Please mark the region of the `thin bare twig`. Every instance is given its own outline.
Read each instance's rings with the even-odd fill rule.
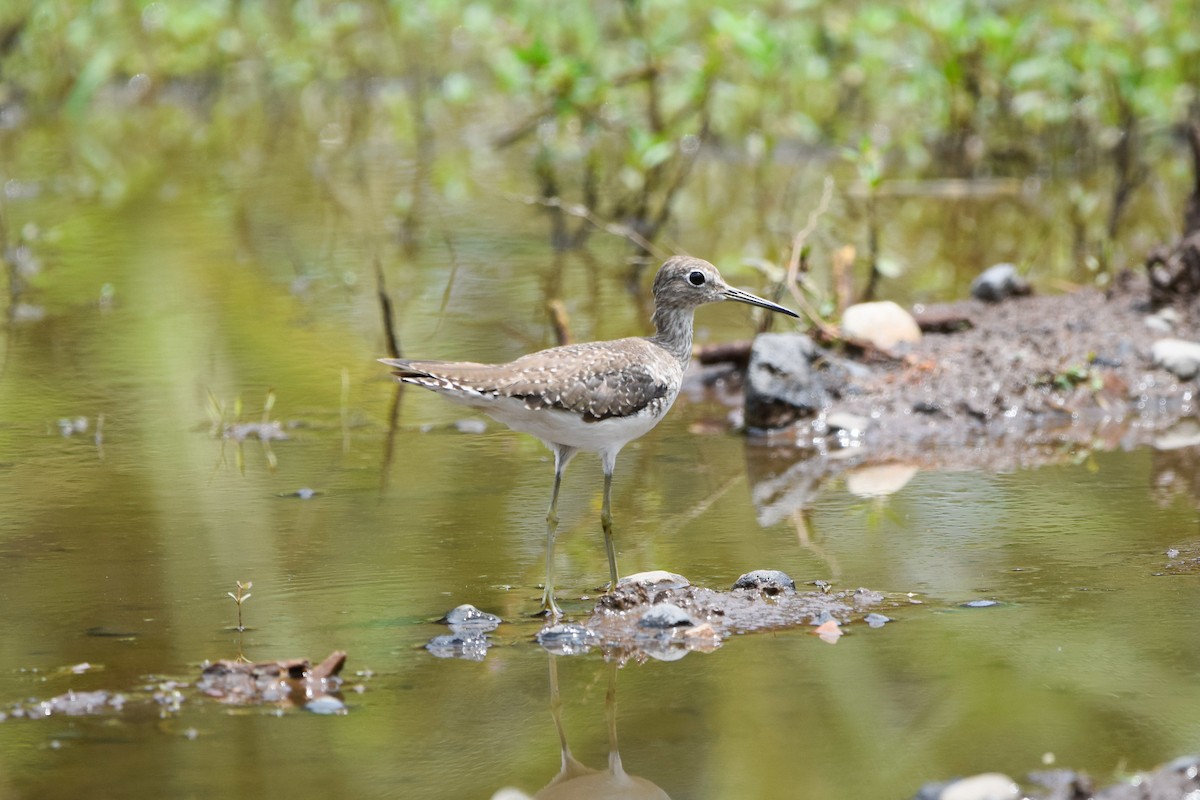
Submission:
[[[568,202],[559,197],[541,197],[529,195],[515,195],[509,194],[510,198],[529,205],[539,205],[560,210],[569,215],[585,220],[599,230],[624,238],[643,250],[663,259],[666,255],[650,241],[628,226],[613,222],[606,222],[597,217],[591,210],[582,204]]]
[[[800,288],[799,279],[803,250],[808,238],[816,230],[820,217],[827,212],[833,195],[834,183],[832,176],[825,176],[822,194],[817,206],[811,211],[805,225],[793,236],[785,280],[787,288],[796,303],[813,325],[817,327],[826,337],[837,338],[839,334],[837,329],[825,322]]]

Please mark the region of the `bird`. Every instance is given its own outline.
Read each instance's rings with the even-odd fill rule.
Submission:
[[[618,580],[611,508],[611,488],[617,455],[625,445],[649,432],[667,413],[679,393],[692,350],[694,311],[703,304],[731,300],[798,317],[792,310],[728,285],[710,262],[682,254],[665,260],[653,281],[653,335],[564,345],[534,352],[502,364],[381,358],[399,382],[427,388],[454,402],[479,410],[514,430],[535,436],[554,453],[554,482],[547,516],[546,576],[540,613],[555,619],[563,614],[554,597],[553,555],[558,521],[557,504],[563,474],[569,462],[581,451],[598,454],[604,474],[601,520],[611,580],[609,591],[615,590]]]

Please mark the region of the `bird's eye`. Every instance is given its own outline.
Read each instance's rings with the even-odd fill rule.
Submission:
[[[694,270],[687,275],[687,280],[692,286],[699,287],[704,285],[706,281],[706,277],[702,271]]]

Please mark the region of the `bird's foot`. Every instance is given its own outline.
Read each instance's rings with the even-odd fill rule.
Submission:
[[[554,621],[564,616],[564,613],[555,601],[552,595],[547,591],[544,595],[542,600],[541,609],[531,615],[536,618],[543,618]]]
[[[554,606],[552,607],[544,607],[528,615],[533,618],[548,619],[546,620],[555,621],[565,616],[560,608]]]

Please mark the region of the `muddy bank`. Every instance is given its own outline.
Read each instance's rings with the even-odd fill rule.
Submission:
[[[612,661],[676,660],[694,651],[710,652],[720,647],[729,637],[748,633],[806,627],[827,642],[836,643],[845,626],[862,625],[877,629],[893,621],[883,612],[924,603],[912,593],[884,593],[864,588],[838,589],[821,580],[799,589],[793,579],[779,570],[757,570],[740,576],[729,591],[696,586],[683,576],[660,570],[622,577],[616,589],[600,596],[590,613],[577,621],[551,621],[533,637],[544,649],[556,655],[582,655],[596,650]],[[438,621],[448,626],[451,633],[434,636],[425,647],[435,657],[482,661],[496,642],[492,635],[505,620],[469,605],[458,606]]]
[[[1156,343],[1169,339],[1200,339],[1200,302],[1194,299],[1163,308],[1152,308],[1146,278],[1126,274],[1107,292],[1087,288],[1063,295],[1012,296],[999,303],[970,300],[912,309],[925,331],[920,341],[888,349],[819,348],[809,360],[806,393],[794,391],[787,399],[801,398],[793,412],[773,415],[784,425],[770,429],[757,427],[738,410],[730,412],[734,423],[745,424],[752,444],[771,445],[773,461],[786,462],[815,455],[838,455],[849,463],[902,461],[925,467],[976,467],[1008,469],[1039,463],[1066,442],[1109,449],[1151,444],[1170,450],[1200,441],[1200,428],[1188,425],[1197,412],[1197,376],[1163,366]],[[735,362],[701,365],[689,374],[688,391],[695,400],[718,398],[735,410],[743,407],[746,378]]]
[[[58,717],[121,715],[133,718],[168,715],[179,711],[185,703],[195,703],[206,697],[224,704],[239,706],[269,706],[280,710],[300,708],[319,714],[345,714],[347,709],[341,697],[344,680],[340,675],[346,660],[346,652],[335,651],[317,664],[302,658],[252,663],[242,660],[221,660],[205,663],[197,681],[160,678],[146,685],[119,690],[99,689],[80,691],[73,690],[45,699],[31,699],[0,707],[0,723],[17,719],[40,720]],[[91,664],[84,663],[68,669],[73,674],[83,674],[91,670]],[[362,692],[362,683],[357,683],[353,690]],[[359,672],[359,678],[370,677]]]

